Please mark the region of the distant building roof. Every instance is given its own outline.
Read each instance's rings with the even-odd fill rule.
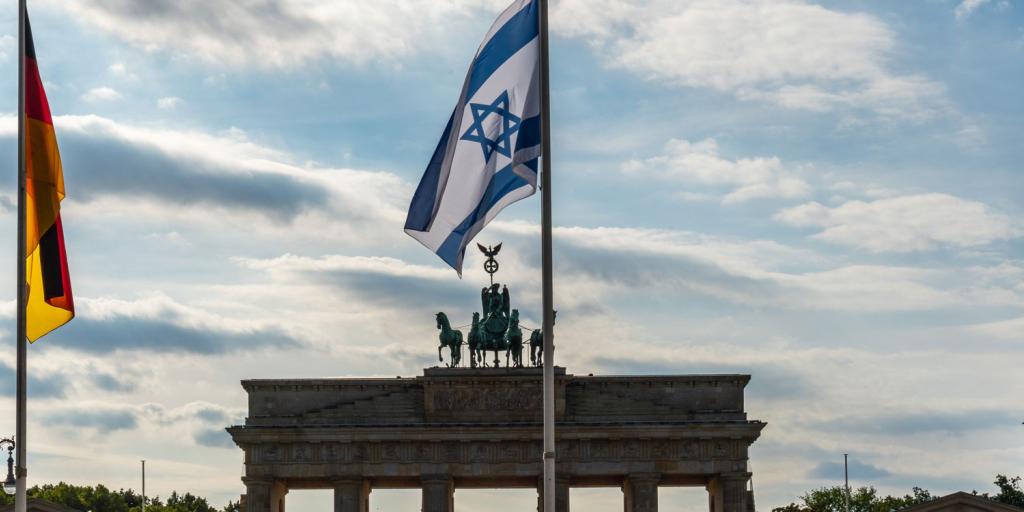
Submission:
[[[66,506],[35,498],[29,498],[27,505],[27,512],[80,512],[80,511]],[[13,505],[0,506],[0,512],[13,512],[15,506]]]
[[[940,498],[903,509],[899,512],[1024,512],[1024,509],[1017,507],[1000,503],[984,497],[965,492],[958,492]]]

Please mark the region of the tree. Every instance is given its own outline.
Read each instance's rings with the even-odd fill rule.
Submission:
[[[850,491],[849,512],[895,512],[911,506],[936,499],[929,491],[915,486],[911,493],[901,497],[895,496],[879,497],[874,487],[863,487]],[[801,503],[792,503],[783,507],[777,507],[771,512],[845,512],[845,488],[840,486],[815,489],[800,497]],[[999,488],[999,493],[994,495],[973,491],[976,495],[1005,504],[1024,508],[1024,490],[1021,486],[1022,480],[1020,476],[1010,478],[999,473],[993,483]]]
[[[240,501],[236,502],[233,502],[229,500],[228,504],[222,509],[222,512],[242,512],[241,507]]]
[[[107,512],[141,512],[142,498],[131,489],[112,491],[102,485],[92,486],[78,486],[61,482],[57,484],[48,484],[41,486],[34,486],[28,490],[28,496],[58,504],[80,511]],[[189,493],[181,494],[173,492],[165,504],[159,497],[146,498],[146,512],[220,512],[215,508],[210,506],[206,499]],[[0,505],[12,505],[15,497],[0,493]],[[240,512],[236,503],[232,510],[229,502],[229,507],[225,507],[224,512]]]
[[[850,491],[849,500],[849,512],[894,512],[912,505],[935,499],[928,491],[915,487],[911,494],[900,497],[888,496],[880,497],[874,487],[861,487]],[[784,507],[775,508],[772,512],[846,512],[846,489],[840,486],[822,488],[811,491],[800,497],[802,504],[792,503]]]
[[[997,495],[989,497],[993,500],[1005,504],[1024,508],[1024,489],[1021,488],[1021,476],[1010,478],[1004,475],[997,475],[994,483],[1001,490]]]

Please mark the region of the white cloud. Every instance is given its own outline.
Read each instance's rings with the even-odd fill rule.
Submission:
[[[157,100],[157,107],[161,109],[168,110],[175,108],[182,103],[181,98],[170,96],[172,97],[162,97]]]
[[[733,94],[742,99],[759,100],[794,109],[821,111],[852,108],[872,111],[887,118],[924,119],[947,109],[943,87],[922,76],[897,73],[890,62],[895,54],[896,36],[884,22],[868,14],[835,11],[798,0],[657,0],[653,1],[591,0],[566,0],[558,4],[552,17],[557,30],[567,35],[588,38],[611,65],[654,79],[687,87],[705,87]]]
[[[623,169],[627,172],[644,173],[679,182],[728,189],[722,200],[725,203],[736,203],[758,198],[784,197],[789,198],[805,196],[809,191],[808,184],[785,168],[778,157],[759,157],[728,160],[719,156],[718,143],[713,139],[707,139],[694,143],[684,140],[672,139],[666,144],[664,155],[641,160],[632,160],[625,163]]]
[[[963,306],[969,304],[991,304],[1024,306],[1024,295],[1006,291],[1004,282],[985,282],[976,276],[993,270],[979,269],[969,274],[946,268],[917,268],[908,266],[836,264],[813,252],[767,240],[749,240],[674,230],[565,227],[556,229],[554,235],[560,247],[560,282],[570,281],[573,289],[586,289],[591,300],[605,301],[612,297],[622,298],[627,293],[640,293],[649,299],[654,292],[676,296],[698,294],[739,304],[783,310],[868,312],[930,310]],[[499,228],[510,233],[535,234],[536,226],[501,223]],[[521,269],[524,278],[536,273],[536,268]],[[562,293],[563,303],[571,293]]]
[[[108,66],[108,71],[119,78],[131,80],[136,80],[139,78],[134,73],[130,72],[125,63],[121,62],[116,62]]]
[[[992,212],[984,203],[968,200],[945,194],[931,193],[888,198],[871,201],[848,201],[837,207],[830,207],[813,202],[782,210],[775,215],[775,219],[793,226],[825,228],[814,237],[828,242],[862,249],[873,252],[906,252],[926,250],[942,245],[968,247],[984,245],[994,241],[1014,238],[1021,235],[1021,226],[1005,215]]]
[[[149,0],[142,9],[134,1],[120,0],[82,1],[49,1],[54,7],[71,12],[74,17],[148,50],[165,50],[194,57],[211,64],[273,68],[289,67],[324,58],[360,64],[405,57],[434,46],[426,41],[442,41],[454,23],[465,20],[479,7],[486,5],[491,10],[497,2],[489,0],[465,0],[438,2],[434,0],[378,0],[370,2],[324,2],[317,0],[225,0],[214,2],[203,0]]]
[[[1024,317],[968,326],[967,331],[975,335],[981,335],[1018,343],[1024,344]]]
[[[237,261],[244,266],[252,269],[286,273],[307,271],[320,272],[335,272],[333,271],[385,274],[393,277],[422,279],[445,280],[452,278],[452,270],[440,267],[410,264],[402,260],[389,257],[376,257],[329,255],[318,259],[287,254],[273,259],[260,259],[238,258]]]
[[[955,16],[959,20],[965,19],[980,8],[987,4],[991,3],[991,0],[962,0],[957,6],[954,11]],[[996,2],[996,8],[1000,10],[1010,9],[1011,5],[1008,0],[1000,0]]]
[[[105,87],[101,87],[93,88],[89,90],[81,96],[81,99],[88,102],[109,101],[120,99],[122,97],[119,92],[112,88],[103,86]]]
[[[195,247],[224,247],[223,258],[242,255],[269,240],[273,247],[299,247],[312,252],[334,252],[338,246],[356,252],[388,244],[413,243],[407,247],[418,247],[400,228],[413,186],[390,172],[328,167],[312,162],[303,162],[287,152],[250,139],[242,130],[232,129],[216,134],[193,130],[139,126],[97,116],[55,116],[54,121],[60,142],[70,194],[64,208],[82,226],[120,226],[151,246],[161,245],[166,250],[181,250],[183,240]],[[16,137],[16,117],[0,115],[0,140]],[[174,230],[177,240],[151,235]]]
[[[11,53],[17,53],[17,43],[13,35],[8,34],[0,35],[0,61],[7,61]]]

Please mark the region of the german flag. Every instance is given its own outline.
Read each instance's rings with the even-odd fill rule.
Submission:
[[[25,232],[26,240],[26,276],[27,286],[26,333],[29,340],[34,341],[67,322],[75,315],[59,204],[65,197],[62,167],[50,111],[37,64],[31,29],[27,17],[25,23],[25,121],[24,130],[26,186],[25,192],[26,218]]]

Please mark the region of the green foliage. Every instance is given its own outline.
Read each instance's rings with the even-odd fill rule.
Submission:
[[[979,495],[1004,504],[1024,508],[1024,491],[1021,487],[1022,478],[1020,476],[1011,478],[1001,474],[996,476],[994,483],[1001,491],[995,495],[989,495],[987,492]],[[978,494],[976,490],[974,493]]]
[[[222,512],[242,512],[241,509],[240,502],[235,502],[229,501],[227,505],[222,509]]]
[[[1024,508],[1024,489],[1021,488],[1021,477],[1019,476],[1013,478],[1009,478],[1004,475],[997,475],[996,479],[994,483],[1000,489],[1000,493],[991,498],[997,501],[1006,504],[1019,507]]]
[[[901,497],[887,496],[881,497],[873,487],[861,487],[850,491],[849,502],[849,512],[894,512],[912,505],[936,499],[926,490],[915,487],[912,494],[905,495]],[[846,511],[845,488],[841,486],[816,489],[800,497],[803,504],[792,503],[784,507],[775,508],[772,512],[842,512]]]
[[[101,485],[94,487],[73,485],[62,482],[57,484],[48,484],[41,486],[34,486],[28,490],[29,497],[36,498],[63,505],[76,510],[98,512],[141,512],[142,498],[131,489],[112,491]],[[146,497],[146,512],[221,512],[209,505],[206,499],[189,493],[181,494],[173,492],[164,504],[159,497]],[[14,497],[5,494],[0,497],[0,505],[14,504]],[[223,512],[240,512],[237,503],[229,503]]]
[[[910,494],[902,496],[887,496],[881,497],[873,487],[863,487],[850,491],[849,512],[895,512],[911,506],[936,499],[930,492],[915,486]],[[783,507],[777,507],[771,512],[845,512],[845,490],[841,485],[813,490],[800,497],[801,503],[792,503]],[[1011,478],[1004,475],[997,475],[994,483],[999,489],[999,493],[994,495],[986,493],[978,495],[998,502],[1024,508],[1024,490],[1021,486],[1022,478],[1018,476]]]

